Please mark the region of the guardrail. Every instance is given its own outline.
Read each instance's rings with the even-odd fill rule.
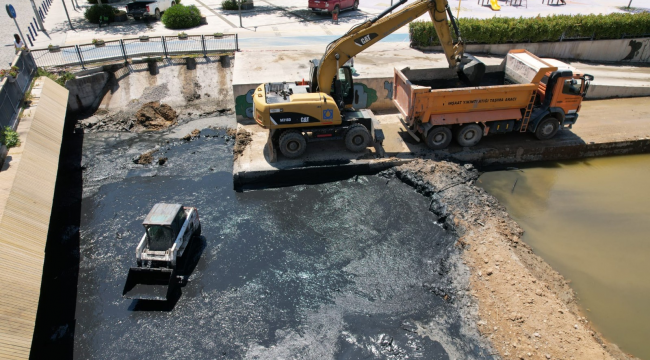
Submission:
[[[204,55],[238,51],[238,34],[225,34],[220,36],[210,35],[164,36],[144,37],[114,40],[91,44],[74,45],[30,50],[38,67],[49,68],[63,66],[80,66],[85,69],[86,65],[91,63],[111,61],[127,61],[131,58],[138,57],[187,55],[196,54]]]
[[[8,78],[2,79],[0,83],[0,126],[4,127],[7,126],[15,127],[16,120],[25,94],[29,89],[32,80],[37,69],[36,63],[29,52],[22,51],[17,55],[12,63],[12,66],[17,66],[20,72],[14,81],[10,82]]]

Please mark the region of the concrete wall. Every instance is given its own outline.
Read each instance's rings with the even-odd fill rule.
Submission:
[[[466,45],[466,52],[472,54],[482,54],[505,55],[509,50],[516,49],[525,49],[535,54],[540,57],[547,57],[563,59],[572,59],[589,61],[631,63],[650,63],[650,38],[638,38],[636,39],[600,40],[590,41],[574,41],[539,43],[486,44],[472,44]],[[441,46],[435,46],[431,47],[423,47],[422,50],[429,50],[442,51]]]
[[[69,90],[68,105],[68,111],[72,113],[76,113],[94,108],[98,106],[106,90],[106,86],[110,77],[110,74],[106,72],[100,72],[66,81],[65,87]]]

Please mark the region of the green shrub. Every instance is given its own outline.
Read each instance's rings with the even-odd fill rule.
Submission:
[[[196,6],[192,5],[187,6],[178,4],[165,11],[161,19],[165,27],[172,29],[184,29],[194,27],[199,25],[201,20],[201,12]]]
[[[621,13],[615,13],[606,15],[557,15],[546,17],[524,18],[509,18],[497,17],[485,19],[466,18],[458,21],[462,38],[466,43],[495,44],[514,42],[532,42],[559,41],[561,37],[568,38],[577,37],[599,39],[619,39],[624,35],[637,35],[650,34],[650,13],[629,14]],[[409,28],[412,46],[418,47],[439,45],[438,37],[431,22],[418,21],[410,24]]]
[[[59,85],[64,86],[66,82],[66,81],[75,79],[77,77],[73,74],[68,72],[64,72],[59,75],[59,77],[55,80]]]
[[[116,11],[112,6],[104,4],[102,5],[98,5],[96,4],[86,9],[84,15],[85,19],[91,23],[98,24],[101,16],[108,17],[108,21],[111,22],[114,20],[114,16]]]
[[[18,133],[12,130],[11,127],[7,126],[0,131],[0,137],[1,143],[7,147],[8,149],[19,145],[20,141],[19,138]]]
[[[222,9],[225,10],[238,10],[239,8],[238,4],[236,0],[226,0],[222,2]]]
[[[77,77],[73,74],[68,72],[63,72],[58,74],[52,73],[42,68],[38,68],[37,71],[37,77],[39,77],[44,76],[49,78],[57,83],[62,86],[64,86],[66,81],[71,80],[76,78]]]

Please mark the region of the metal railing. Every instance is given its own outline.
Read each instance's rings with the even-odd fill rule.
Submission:
[[[32,80],[37,69],[36,63],[29,52],[22,51],[14,60],[11,66],[17,66],[19,69],[19,74],[12,83],[7,78],[0,80],[0,126],[4,127],[8,126],[15,127],[17,117],[19,113],[25,94],[29,89]]]
[[[210,54],[238,51],[238,34],[225,34],[220,36],[210,35],[162,36],[132,38],[108,41],[92,44],[87,44],[30,50],[38,67],[47,68],[65,66],[80,66],[84,68],[89,63],[116,61],[125,61],[136,57],[169,56],[199,54],[206,56]]]

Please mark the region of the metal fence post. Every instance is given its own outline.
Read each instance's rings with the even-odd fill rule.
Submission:
[[[238,44],[238,35],[236,32],[235,37],[236,42],[235,51],[239,51]]]
[[[165,36],[161,36],[161,38],[163,46],[163,51],[166,58],[168,58],[168,52],[166,44]]]
[[[203,52],[204,57],[207,57],[207,52],[205,43],[205,39],[204,35],[201,35],[201,40]]]
[[[75,48],[83,70],[84,68],[85,70],[85,65],[83,59],[80,49],[78,45],[75,45]]]
[[[120,39],[119,42],[123,53],[125,64],[129,61],[128,60],[126,52],[125,46],[122,39]]]

